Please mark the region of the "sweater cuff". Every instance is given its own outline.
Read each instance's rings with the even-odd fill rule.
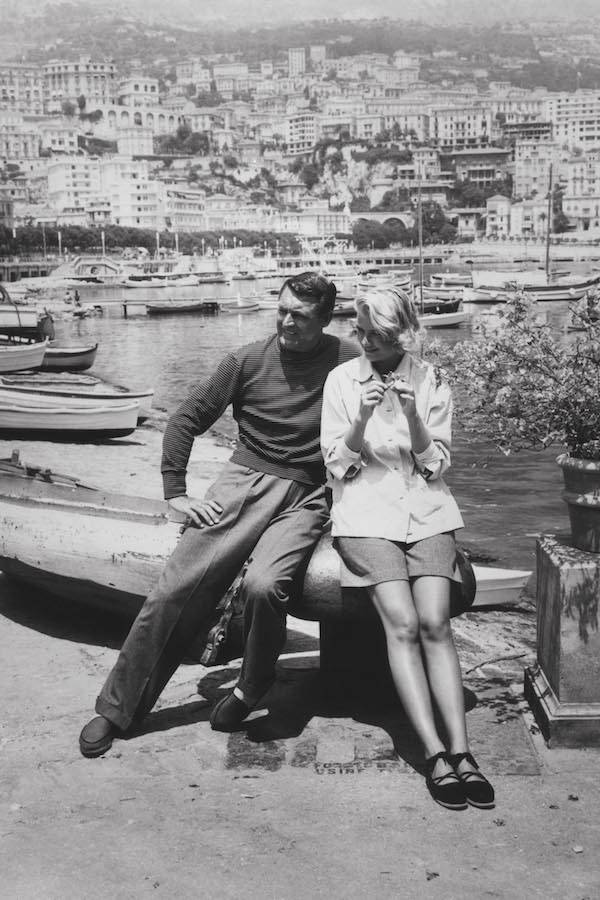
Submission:
[[[181,474],[172,472],[162,472],[163,488],[164,499],[169,500],[178,496],[182,496],[186,495],[186,478],[185,473]]]

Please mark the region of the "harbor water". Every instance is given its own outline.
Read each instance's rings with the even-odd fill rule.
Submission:
[[[138,315],[123,316],[123,302],[134,304],[170,299],[230,299],[266,295],[269,289],[280,284],[280,280],[263,280],[180,288],[123,289],[83,287],[80,291],[82,304],[103,303],[104,315],[78,319],[56,319],[56,339],[65,344],[76,345],[98,342],[99,347],[92,373],[106,380],[135,388],[154,387],[154,407],[170,414],[194,384],[210,375],[223,355],[231,349],[274,332],[275,310],[264,310],[248,313],[188,314],[154,317]],[[457,537],[461,545],[469,549],[476,561],[488,564],[535,570],[535,541],[538,534],[568,531],[567,507],[561,499],[562,477],[555,460],[560,448],[503,456],[489,443],[473,441],[455,427],[453,465],[446,478],[461,507],[466,527]],[[458,328],[435,330],[435,338],[453,342],[471,337],[477,320],[490,321],[499,307],[474,304],[464,307],[471,313],[469,320]],[[538,302],[539,313],[554,329],[565,333],[570,308],[567,302]],[[352,328],[347,318],[333,319],[328,331],[349,337]],[[227,437],[235,437],[235,425],[228,411],[216,428]]]

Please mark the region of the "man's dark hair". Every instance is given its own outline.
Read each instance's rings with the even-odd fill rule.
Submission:
[[[326,277],[315,271],[307,271],[291,276],[284,281],[279,296],[287,286],[299,299],[313,301],[318,305],[318,316],[325,321],[329,321],[334,308],[337,291],[335,284]]]

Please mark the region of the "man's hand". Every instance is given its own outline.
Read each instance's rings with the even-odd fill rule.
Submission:
[[[185,494],[177,497],[172,498],[168,501],[170,508],[176,512],[179,516],[185,517],[186,521],[192,523],[200,528],[217,524],[220,520],[223,510],[219,503],[214,500],[189,497]]]

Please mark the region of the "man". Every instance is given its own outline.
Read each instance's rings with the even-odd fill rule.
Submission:
[[[359,352],[355,345],[322,332],[331,319],[336,293],[335,285],[317,273],[306,272],[285,280],[279,295],[276,334],[226,355],[211,378],[199,385],[169,419],[163,441],[162,472],[165,497],[175,511],[189,522],[153,591],[146,600],[96,701],[97,716],[82,729],[79,748],[85,757],[99,756],[109,749],[115,736],[126,731],[150,710],[196,636],[207,624],[211,613],[248,558],[241,598],[245,605],[245,653],[237,688],[216,705],[211,715],[211,728],[223,731],[239,730],[274,681],[276,660],[285,643],[287,597],[295,573],[315,545],[328,518],[319,435],[323,383],[330,370]],[[239,428],[238,447],[202,500],[186,495],[186,470],[194,438],[211,427],[230,403]]]

